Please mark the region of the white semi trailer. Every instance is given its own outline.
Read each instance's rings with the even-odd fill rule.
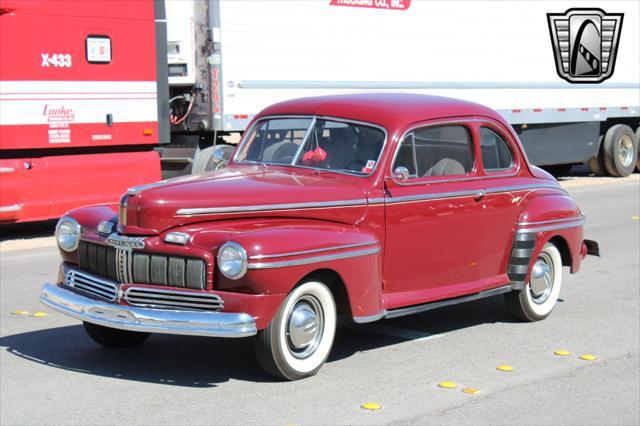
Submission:
[[[231,133],[243,131],[256,113],[269,104],[292,98],[330,94],[362,92],[411,92],[460,98],[486,104],[502,113],[519,135],[532,163],[560,171],[587,160],[595,173],[626,177],[638,164],[640,109],[640,2],[575,2],[371,0],[198,0],[194,1],[166,0],[165,5],[167,24],[168,79],[170,92],[172,144],[161,154],[166,176],[209,167],[212,149],[198,149],[218,142]],[[565,81],[558,75],[547,13],[563,13],[570,8],[604,8],[606,13],[624,14],[614,36],[602,24],[602,58],[614,70],[610,78],[601,83],[577,84]],[[567,30],[560,55],[566,60],[569,34]],[[615,59],[611,38],[619,37]],[[197,152],[195,161],[190,160],[194,148]]]

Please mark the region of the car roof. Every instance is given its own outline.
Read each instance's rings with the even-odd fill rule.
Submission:
[[[266,108],[258,116],[281,115],[311,115],[337,117],[381,125],[390,130],[404,127],[416,122],[441,118],[465,116],[482,116],[489,117],[506,124],[503,118],[493,109],[471,102],[450,98],[427,95],[400,93],[364,93],[360,94],[352,94],[312,97],[295,99],[277,103]]]

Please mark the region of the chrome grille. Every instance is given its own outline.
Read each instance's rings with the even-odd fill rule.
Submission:
[[[132,265],[133,254],[131,250],[117,248],[115,249],[116,255],[116,261],[117,269],[116,267],[117,280],[122,283],[126,283],[133,282]]]
[[[79,265],[81,269],[119,283],[152,284],[201,290],[205,290],[206,276],[206,266],[204,260],[196,258],[170,256],[109,246],[81,240],[79,246]]]
[[[101,279],[92,275],[75,270],[68,270],[65,274],[65,283],[66,285],[109,301],[113,301],[116,300],[118,292],[118,286],[115,284]]]
[[[181,308],[190,309],[220,311],[223,307],[223,301],[218,295],[205,293],[165,290],[152,288],[130,287],[124,293],[123,299],[128,303],[135,306],[155,308],[172,309]]]

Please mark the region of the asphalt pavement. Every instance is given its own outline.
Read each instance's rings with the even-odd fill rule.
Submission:
[[[578,186],[569,189],[587,216],[586,237],[599,241],[603,258],[588,257],[577,276],[565,271],[560,303],[548,319],[535,323],[518,323],[510,317],[499,297],[468,303],[407,317],[339,329],[331,356],[317,376],[296,382],[276,382],[261,372],[254,358],[250,341],[155,335],[137,349],[109,350],[98,347],[85,334],[80,323],[43,307],[38,300],[41,283],[57,277],[58,253],[50,246],[0,252],[0,424],[272,424],[276,425],[331,424],[640,424],[640,181]],[[369,401],[380,405],[379,410],[364,410],[360,406]],[[442,380],[455,383],[453,390],[437,387]],[[497,371],[497,365],[511,365],[514,371]],[[570,356],[554,356],[556,350],[570,351]],[[463,388],[477,388],[477,394],[462,393]],[[578,356],[591,354],[597,358],[588,362]]]

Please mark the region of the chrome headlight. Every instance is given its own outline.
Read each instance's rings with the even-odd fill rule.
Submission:
[[[239,279],[244,276],[247,270],[247,255],[244,249],[240,244],[233,242],[226,242],[221,247],[218,252],[217,258],[218,266],[223,275],[231,279]]]
[[[68,216],[64,216],[57,223],[55,234],[58,246],[65,251],[70,252],[77,249],[81,233],[81,227],[76,220]]]

